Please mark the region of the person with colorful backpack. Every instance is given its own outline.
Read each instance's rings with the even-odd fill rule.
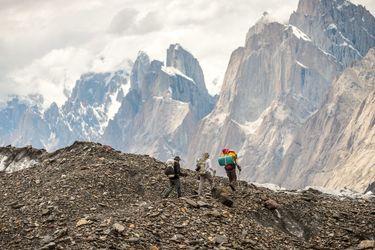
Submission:
[[[235,190],[235,184],[237,180],[236,167],[240,171],[242,170],[240,166],[237,163],[237,159],[238,157],[236,152],[232,150],[226,148],[224,149],[223,149],[221,154],[219,158],[218,157],[218,162],[220,166],[224,166],[227,176],[229,180],[229,185],[234,192]]]
[[[163,197],[166,198],[169,196],[173,189],[175,189],[178,197],[181,197],[181,189],[180,176],[185,176],[187,175],[181,172],[180,162],[181,158],[177,156],[173,158],[175,159],[170,159],[166,161],[166,167],[164,171],[165,175],[169,178],[170,185],[163,193]]]
[[[216,172],[212,167],[211,161],[209,157],[209,153],[204,153],[201,158],[197,158],[196,171],[198,172],[199,176],[199,182],[198,195],[201,196],[202,194],[204,183],[208,181],[211,190],[213,187],[213,176],[215,176]]]

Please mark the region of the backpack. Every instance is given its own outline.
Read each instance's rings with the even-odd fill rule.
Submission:
[[[205,162],[204,158],[198,158],[196,161],[196,171],[200,173],[200,174],[204,174],[205,172]]]
[[[218,158],[218,162],[220,166],[236,165],[237,155],[238,154],[234,151],[229,151],[229,153],[224,155],[222,155]]]
[[[174,160],[171,159],[167,160],[166,165],[165,163],[166,167],[164,170],[164,174],[168,176],[168,177],[172,175],[174,176],[175,172],[174,174]]]
[[[234,161],[236,161],[238,157],[236,152],[234,151],[229,151],[229,153],[228,154],[233,157]]]

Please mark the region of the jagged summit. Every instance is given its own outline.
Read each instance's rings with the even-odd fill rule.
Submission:
[[[0,171],[0,213],[0,248],[5,249],[82,249],[99,248],[136,249],[178,249],[183,245],[187,248],[206,248],[267,249],[288,248],[292,247],[297,249],[324,248],[344,249],[367,244],[375,232],[370,222],[373,217],[372,211],[375,201],[371,196],[359,199],[339,198],[311,189],[298,192],[274,192],[269,189],[241,182],[237,194],[231,194],[225,189],[226,183],[223,178],[216,177],[215,182],[220,193],[215,192],[200,199],[191,194],[197,187],[195,172],[185,170],[189,175],[182,180],[184,198],[161,199],[160,194],[168,184],[163,172],[164,166],[160,161],[144,155],[125,154],[104,145],[85,142],[76,142],[70,146],[51,153],[33,153],[32,149],[22,149],[8,148],[16,158],[22,155],[33,155],[38,163],[30,168],[7,174]],[[225,206],[218,197],[225,197],[234,201],[232,207]],[[0,147],[0,154],[5,150]]]
[[[368,50],[375,46],[375,17],[361,5],[357,5],[345,0],[300,0],[297,10],[290,16],[289,23],[304,31],[312,40],[319,47],[334,57],[345,67],[350,66],[353,61],[358,60],[365,56]]]
[[[265,27],[270,26],[279,27],[283,27],[284,25],[280,23],[277,19],[266,11],[262,13],[262,15],[253,26],[251,26],[246,36],[246,44],[250,37],[255,36],[258,34],[260,34],[264,32]]]
[[[191,53],[186,50],[179,44],[171,44],[167,50],[166,66],[175,68],[187,76],[194,80],[194,81],[199,88],[205,91],[207,91],[205,83],[204,78],[203,72],[198,61]]]
[[[150,61],[147,55],[141,54],[136,60],[130,77],[131,87],[128,95],[124,98],[117,114],[109,124],[103,136],[103,141],[117,148],[131,152],[141,152],[159,157],[164,160],[174,154],[184,155],[190,140],[189,136],[195,129],[200,119],[210,112],[214,104],[214,99],[209,95],[205,86],[203,72],[196,58],[178,44],[174,44],[167,49],[167,61],[166,65],[157,60]]]

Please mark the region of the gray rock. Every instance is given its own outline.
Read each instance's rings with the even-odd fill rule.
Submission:
[[[272,210],[278,209],[280,207],[280,203],[279,205],[275,200],[269,199],[264,202],[264,206],[269,209]]]
[[[138,237],[131,237],[126,240],[126,241],[130,243],[136,243],[140,241],[140,238]]]
[[[183,198],[188,205],[195,208],[199,208],[199,204],[193,200],[188,198]]]
[[[203,201],[198,200],[200,201],[197,201],[197,205],[200,207],[205,207],[208,208],[213,206],[208,203]]]
[[[228,242],[228,238],[226,236],[220,235],[216,235],[214,238],[214,242],[218,244],[228,243],[226,242]]]
[[[375,249],[375,241],[373,240],[362,240],[355,249],[359,249],[357,250],[364,249]]]
[[[42,250],[55,249],[56,245],[56,243],[52,242],[49,243],[41,247],[40,250]]]
[[[118,223],[114,223],[116,224],[113,224],[112,228],[118,233],[122,233],[125,229],[126,228],[122,225]]]
[[[47,236],[43,236],[43,238],[41,240],[41,244],[44,245],[49,243],[55,239],[50,235],[45,235]]]

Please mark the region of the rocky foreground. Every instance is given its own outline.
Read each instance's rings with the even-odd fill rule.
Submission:
[[[0,249],[199,249],[373,249],[375,237],[375,199],[371,197],[356,199],[330,196],[315,190],[274,192],[268,189],[241,182],[236,193],[232,194],[224,188],[226,179],[216,177],[217,188],[214,193],[200,199],[193,194],[197,187],[196,173],[186,170],[188,176],[182,180],[184,191],[184,198],[178,199],[174,197],[162,199],[160,194],[168,183],[163,173],[163,163],[147,156],[124,154],[109,147],[93,143],[76,142],[72,146],[50,153],[27,148],[21,150],[10,147],[0,149],[0,153],[15,161],[27,158],[37,162],[33,167],[11,173],[0,172]]]

